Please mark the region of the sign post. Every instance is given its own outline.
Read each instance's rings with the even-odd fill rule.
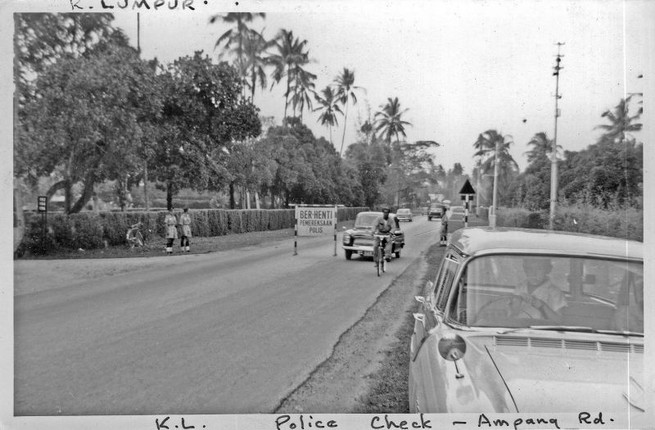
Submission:
[[[45,241],[47,230],[47,196],[38,196],[37,205],[37,211],[42,214],[42,250],[45,251]]]
[[[294,247],[294,255],[297,255],[297,236],[324,236],[333,233],[334,243],[334,256],[337,256],[337,205],[331,206],[309,205],[295,205],[295,212]]]
[[[471,184],[468,178],[460,191],[461,199],[465,201],[465,206],[464,227],[468,227],[469,203],[469,201],[473,200],[475,193],[475,191]]]

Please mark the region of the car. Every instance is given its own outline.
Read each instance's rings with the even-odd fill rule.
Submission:
[[[419,303],[409,347],[409,406],[412,413],[576,413],[581,411],[628,412],[634,418],[642,417],[645,406],[644,380],[643,265],[644,244],[640,242],[576,233],[506,228],[473,227],[460,229],[453,233],[434,281],[426,284],[426,295],[415,297]]]
[[[454,220],[458,219],[462,219],[463,220],[465,215],[465,211],[464,207],[460,206],[451,206],[448,212],[449,219]]]
[[[396,218],[400,221],[407,221],[411,222],[413,221],[412,216],[413,216],[411,210],[407,208],[401,208],[396,211]]]
[[[374,237],[373,230],[376,220],[383,215],[382,212],[372,211],[367,211],[358,213],[355,220],[354,227],[343,232],[342,239],[342,247],[344,250],[346,260],[350,260],[353,254],[357,254],[361,257],[373,257]],[[395,220],[395,224],[396,228],[392,230],[395,236],[392,245],[392,254],[396,258],[400,258],[401,250],[405,245],[404,234],[400,228],[398,220],[395,214],[391,213],[389,217]]]
[[[444,205],[436,204],[438,205],[432,205],[429,210],[428,213],[428,221],[432,221],[432,218],[440,219],[445,215],[447,207]]]

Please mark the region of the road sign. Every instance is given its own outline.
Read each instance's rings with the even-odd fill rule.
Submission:
[[[468,179],[467,179],[465,183],[459,193],[460,194],[467,195],[471,195],[475,194],[475,191]]]
[[[38,196],[37,204],[37,208],[39,213],[43,212],[47,212],[47,196]]]

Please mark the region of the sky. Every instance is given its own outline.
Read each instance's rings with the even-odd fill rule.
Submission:
[[[364,120],[374,115],[389,98],[397,97],[411,126],[406,129],[407,141],[434,140],[441,145],[434,152],[436,163],[449,170],[458,161],[469,174],[475,163],[473,145],[480,133],[492,128],[513,139],[512,154],[522,170],[526,167],[527,142],[537,133],[544,132],[552,138],[555,132],[555,99],[556,81],[553,71],[560,41],[562,58],[559,86],[561,116],[557,119],[557,142],[566,150],[579,151],[596,142],[600,132],[594,127],[607,121],[600,116],[630,93],[643,93],[648,61],[655,47],[651,22],[655,17],[652,5],[642,1],[582,0],[560,1],[463,1],[346,2],[330,1],[259,3],[241,2],[239,8],[228,9],[225,2],[197,6],[195,11],[143,11],[140,15],[143,58],[156,58],[166,63],[200,49],[217,60],[222,50],[214,48],[218,37],[231,27],[223,22],[208,24],[210,15],[232,11],[266,12],[266,19],[257,19],[250,25],[270,38],[283,28],[292,31],[296,37],[306,41],[312,61],[306,68],[317,75],[316,90],[324,89],[345,68],[355,71],[355,85],[360,86],[357,105],[349,107],[345,146],[357,139],[356,131]],[[280,124],[284,107],[282,83],[270,90],[256,92],[255,101],[264,116],[272,116]],[[115,25],[123,29],[135,46],[137,38],[136,11],[116,13]],[[317,136],[329,137],[328,129],[317,123],[319,112],[305,114],[305,122]],[[343,116],[331,133],[335,148],[340,149],[344,123]]]

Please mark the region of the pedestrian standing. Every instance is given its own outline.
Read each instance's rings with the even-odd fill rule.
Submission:
[[[167,240],[166,251],[167,254],[172,254],[173,246],[174,241],[178,238],[177,226],[178,222],[176,217],[173,212],[172,206],[165,217],[164,221],[166,229],[166,236]]]
[[[447,245],[448,237],[448,218],[447,213],[443,213],[441,220],[440,239],[440,245],[442,246]]]
[[[189,239],[192,235],[191,230],[191,218],[188,212],[188,207],[185,207],[180,217],[180,223],[182,228],[181,239],[180,244],[182,251],[190,252],[190,246]]]

